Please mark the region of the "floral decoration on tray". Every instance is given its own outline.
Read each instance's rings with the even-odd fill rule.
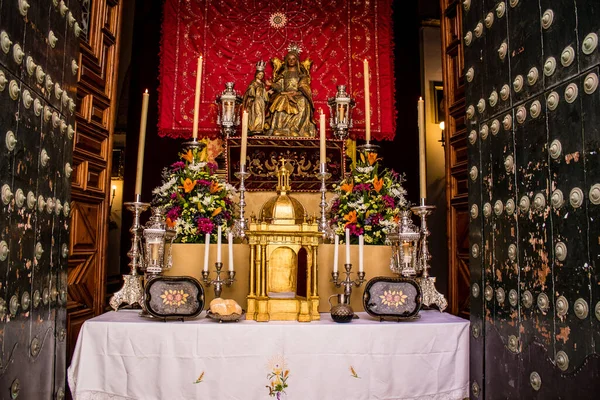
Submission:
[[[402,185],[405,180],[405,176],[389,169],[383,168],[379,163],[381,159],[376,152],[360,152],[355,167],[350,174],[334,186],[334,195],[329,204],[330,223],[334,233],[343,239],[346,227],[350,231],[351,243],[358,243],[358,235],[364,235],[364,244],[377,245],[383,245],[387,236],[398,224],[400,211],[408,209],[409,205],[404,196],[406,192]]]
[[[207,149],[190,148],[178,154],[181,159],[162,171],[162,185],[153,190],[152,206],[164,206],[168,225],[177,231],[177,242],[186,243],[204,243],[206,233],[211,234],[211,242],[215,242],[219,224],[224,233],[233,223],[236,207],[234,200],[237,193],[235,187],[228,184],[216,174],[217,165],[207,159],[208,153]]]

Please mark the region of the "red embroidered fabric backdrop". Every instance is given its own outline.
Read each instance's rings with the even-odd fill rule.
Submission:
[[[242,96],[254,76],[256,61],[267,61],[266,77],[272,79],[272,67],[269,61],[273,56],[283,59],[290,43],[299,43],[303,49],[299,59],[310,58],[313,62],[311,72],[313,97],[316,109],[322,108],[328,114],[327,98],[335,96],[337,85],[344,84],[357,103],[353,111],[354,133],[363,138],[365,125],[363,59],[368,59],[370,71],[371,137],[377,140],[392,140],[395,133],[395,118],[393,41],[391,0],[334,0],[330,1],[308,0],[245,0],[165,0],[162,33],[159,96],[159,136],[191,138],[193,119],[197,58],[203,54],[203,65],[199,127],[199,136],[216,137],[218,132],[216,98],[225,88],[225,82],[235,82],[235,90]]]

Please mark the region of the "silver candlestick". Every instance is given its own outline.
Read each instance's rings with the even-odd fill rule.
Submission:
[[[246,171],[246,167],[243,163],[240,167],[240,171],[235,173],[235,175],[240,181],[239,192],[240,196],[239,207],[240,207],[239,218],[235,221],[234,226],[233,232],[236,237],[245,238],[245,232],[248,228],[248,222],[245,216],[245,208],[246,204],[245,199],[245,179],[251,174]]]
[[[215,262],[216,274],[216,279],[210,280],[209,277],[209,271],[202,270],[202,278],[203,282],[207,287],[214,286],[215,298],[221,298],[222,286],[224,285],[228,287],[232,285],[235,280],[235,271],[228,271],[229,278],[221,279],[221,275],[223,264],[222,262]]]
[[[332,272],[332,281],[337,288],[344,286],[344,293],[349,299],[352,292],[352,286],[360,287],[365,280],[365,272],[360,270],[357,274],[358,280],[353,280],[350,278],[351,274],[352,264],[346,263],[348,264],[344,264],[345,269],[346,277],[343,281],[339,281],[339,272]]]
[[[327,208],[326,195],[327,189],[326,185],[326,181],[331,177],[331,173],[327,172],[326,163],[321,163],[319,171],[315,176],[321,180],[321,186],[320,190],[321,194],[321,201],[320,203],[321,215],[319,223],[319,231],[322,232],[324,239],[333,237],[333,231],[330,227],[327,220],[326,215],[326,206]]]
[[[115,292],[109,301],[110,306],[116,311],[118,311],[119,306],[124,303],[131,305],[137,304],[143,308],[143,301],[144,297],[143,282],[144,277],[138,273],[138,267],[143,270],[143,257],[142,236],[143,228],[140,224],[140,217],[141,213],[148,209],[151,204],[141,202],[141,195],[136,193],[134,202],[128,202],[124,203],[125,207],[134,213],[133,223],[130,231],[132,238],[132,245],[127,254],[130,259],[129,265],[130,269],[130,273],[123,276],[124,282],[123,286],[119,291]]]
[[[192,138],[192,140],[188,141],[183,143],[183,147],[184,149],[188,149],[199,148],[197,149],[203,148],[207,145],[206,144],[202,142],[198,141],[198,139],[196,138]]]
[[[416,279],[419,283],[421,287],[423,295],[423,304],[428,307],[432,304],[436,304],[442,313],[448,304],[444,296],[436,290],[435,285],[436,278],[429,275],[429,262],[432,258],[428,248],[428,238],[430,234],[427,225],[427,217],[435,210],[436,206],[429,206],[425,205],[425,199],[421,197],[419,206],[411,207],[411,211],[421,219],[420,235],[420,248],[418,262],[417,264],[420,274]]]

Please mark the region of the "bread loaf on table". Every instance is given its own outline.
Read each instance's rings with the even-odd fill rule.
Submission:
[[[218,314],[224,316],[234,314],[242,314],[242,309],[240,305],[233,299],[229,299],[215,298],[210,303],[210,309],[211,313]]]

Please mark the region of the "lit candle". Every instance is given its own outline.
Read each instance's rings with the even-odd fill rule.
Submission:
[[[370,100],[369,77],[369,66],[366,58],[364,61],[364,79],[365,101],[365,139],[368,144],[370,141]]]
[[[421,96],[418,102],[418,118],[419,140],[419,167],[420,189],[420,198],[426,199],[426,170],[425,147],[425,130],[424,107],[424,102]]]
[[[141,115],[138,147],[137,168],[136,173],[135,194],[141,194],[142,181],[143,169],[144,158],[145,142],[147,119],[148,108],[148,104],[149,96],[147,88],[143,95]]]
[[[201,55],[197,62],[196,85],[195,92],[194,113],[193,120],[193,138],[197,140],[198,134],[199,113],[200,97],[201,82],[202,72],[202,63],[203,59]]]
[[[338,271],[338,259],[339,241],[339,237],[336,233],[335,238],[334,253],[333,268],[333,272],[337,273]]]
[[[230,230],[228,233],[228,264],[229,262],[228,269],[230,271],[234,271],[233,252],[233,234]]]
[[[247,139],[248,119],[248,112],[244,109],[242,116],[242,140],[241,145],[240,162],[240,166],[245,166],[246,162]]]
[[[205,236],[205,243],[204,262],[204,271],[208,271],[209,252],[210,238],[210,233],[206,233]]]
[[[345,232],[345,236],[346,248],[345,246],[346,254],[346,264],[350,264],[350,233],[348,228],[346,228]]]
[[[221,239],[222,229],[220,225],[218,226],[217,241],[217,262],[220,263],[222,262],[221,253]]]
[[[359,272],[363,272],[364,270],[364,237],[363,235],[359,235]]]
[[[151,262],[154,266],[158,264],[159,254],[160,241],[159,239],[155,239],[153,240],[148,242],[150,248],[151,258]]]
[[[320,164],[322,165],[326,163],[326,143],[325,122],[325,115],[321,110],[320,119]]]

